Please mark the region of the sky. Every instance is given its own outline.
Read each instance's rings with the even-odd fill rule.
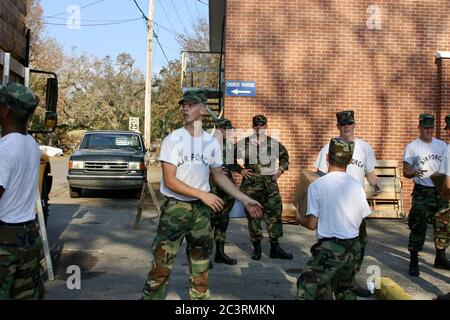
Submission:
[[[142,15],[133,0],[41,0],[40,3],[44,10],[43,16],[45,20],[47,35],[57,39],[63,46],[65,52],[70,53],[75,46],[77,53],[86,53],[98,57],[110,56],[114,58],[122,52],[129,52],[136,61],[136,66],[145,73],[146,67],[147,31]],[[208,0],[154,0],[154,30],[162,46],[162,50],[153,36],[153,46],[152,73],[157,73],[162,67],[167,65],[166,55],[168,60],[172,60],[181,56],[179,45],[176,41],[176,34],[192,33],[194,21],[201,17],[208,21]],[[135,0],[143,11],[148,17],[149,5],[149,0]],[[118,24],[102,25],[97,24],[117,23],[125,20],[136,20]],[[76,13],[72,10],[79,8],[79,20]]]

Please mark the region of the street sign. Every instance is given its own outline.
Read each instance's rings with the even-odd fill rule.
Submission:
[[[256,81],[249,81],[231,80],[227,80],[225,84],[226,88],[226,96],[237,96],[252,97],[256,96]]]
[[[131,131],[140,132],[139,127],[139,117],[129,117],[129,130]]]

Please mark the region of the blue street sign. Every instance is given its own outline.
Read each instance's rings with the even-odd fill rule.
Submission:
[[[256,81],[249,81],[231,80],[227,80],[225,84],[226,88],[226,96],[237,96],[252,97],[256,96]]]

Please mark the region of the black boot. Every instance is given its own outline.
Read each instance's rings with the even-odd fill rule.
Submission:
[[[233,265],[237,264],[237,260],[231,258],[227,256],[224,252],[224,242],[218,241],[216,241],[216,247],[215,262],[218,263],[224,263],[229,265]]]
[[[445,249],[436,249],[436,257],[434,263],[434,267],[437,268],[441,269],[450,270],[450,261],[446,258],[445,253]]]
[[[259,241],[257,242],[253,242],[254,249],[251,258],[254,260],[260,260],[261,258],[261,242]]]
[[[410,251],[410,258],[409,271],[409,275],[412,276],[417,277],[420,275],[418,263],[418,252],[416,251]]]
[[[274,259],[275,258],[290,260],[293,259],[293,255],[289,253],[287,253],[282,249],[281,248],[278,242],[271,242],[270,258]]]

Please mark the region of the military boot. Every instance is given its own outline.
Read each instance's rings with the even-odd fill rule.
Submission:
[[[434,263],[434,267],[437,268],[441,269],[450,270],[450,261],[446,258],[445,253],[445,249],[436,249],[436,255]]]
[[[218,241],[216,241],[216,247],[215,262],[218,263],[224,263],[229,265],[233,265],[237,264],[237,260],[231,258],[227,256],[224,252],[224,242]]]
[[[293,259],[293,255],[289,253],[287,253],[282,249],[281,248],[278,242],[271,242],[270,258],[274,259],[275,258],[290,260]]]
[[[410,258],[409,271],[409,275],[412,276],[417,277],[420,275],[418,263],[418,252],[416,251],[410,251]]]
[[[259,241],[257,242],[253,242],[254,249],[251,258],[254,260],[260,260],[261,258],[261,242]]]

